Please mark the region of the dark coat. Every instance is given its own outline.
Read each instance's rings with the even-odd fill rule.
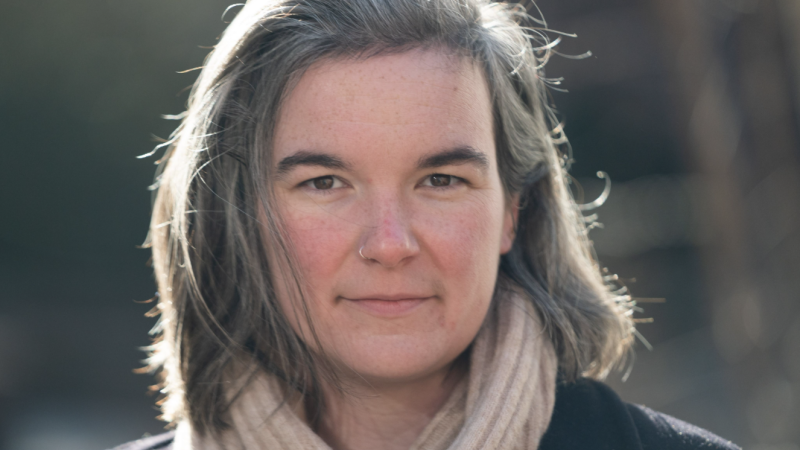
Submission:
[[[625,403],[605,384],[590,379],[582,379],[574,383],[558,385],[556,396],[556,401],[550,425],[539,446],[539,450],[685,450],[691,449],[726,450],[742,449],[737,446],[707,431],[645,407]],[[172,450],[173,432],[141,439],[118,447],[112,450]]]

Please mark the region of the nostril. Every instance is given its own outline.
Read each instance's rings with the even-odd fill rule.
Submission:
[[[373,197],[370,208],[374,226],[364,228],[362,238],[358,249],[359,255],[365,262],[376,262],[385,267],[393,267],[412,257],[418,253],[419,249],[412,225],[408,219],[408,215],[403,202],[396,192]]]
[[[410,230],[405,227],[401,230],[396,227],[392,230],[388,230],[384,227],[380,227],[367,235],[363,245],[358,250],[359,256],[366,261],[372,261],[377,262],[386,267],[393,267],[412,257],[417,254],[419,250],[416,240]]]

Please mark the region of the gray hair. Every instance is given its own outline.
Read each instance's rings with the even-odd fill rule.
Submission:
[[[561,377],[570,381],[580,376],[603,377],[629,350],[632,330],[629,297],[612,293],[594,259],[584,218],[569,191],[567,170],[568,158],[557,147],[565,141],[547,104],[547,91],[542,70],[552,48],[541,28],[523,26],[536,24],[523,7],[478,0],[251,0],[242,8],[211,53],[191,93],[187,109],[160,162],[149,238],[160,296],[154,314],[160,314],[147,367],[161,376],[163,418],[169,422],[188,418],[201,433],[225,428],[224,414],[229,402],[223,389],[225,372],[244,356],[300,391],[312,396],[321,378],[332,376],[323,356],[315,355],[293,331],[277,304],[271,267],[292,263],[290,243],[280,237],[281,221],[273,211],[270,180],[272,137],[281,102],[307,68],[323,58],[367,58],[373,55],[422,48],[438,48],[472,60],[483,69],[490,88],[499,172],[507,196],[520,195],[520,207],[516,237],[511,251],[500,259],[500,281],[518,285],[530,296],[557,350]]]

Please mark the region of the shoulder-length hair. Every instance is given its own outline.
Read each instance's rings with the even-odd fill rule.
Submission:
[[[160,296],[155,313],[160,314],[148,367],[162,376],[163,418],[168,421],[187,419],[202,432],[225,428],[224,412],[228,405],[223,382],[226,371],[242,354],[302,392],[312,392],[327,372],[324,359],[314,355],[293,331],[277,304],[270,267],[291,263],[290,244],[280,237],[281,218],[273,214],[270,178],[272,136],[282,101],[307,68],[323,58],[360,58],[418,48],[435,48],[470,59],[483,68],[490,89],[499,172],[507,197],[520,196],[518,223],[512,250],[501,258],[500,277],[521,287],[532,300],[558,353],[560,375],[568,381],[580,376],[603,377],[628,350],[632,328],[628,296],[615,295],[606,284],[588,241],[586,223],[568,188],[567,157],[557,149],[565,140],[549,108],[542,69],[552,49],[542,28],[523,26],[541,24],[530,18],[523,7],[480,0],[250,0],[236,16],[209,57],[191,93],[187,109],[160,162],[149,238]]]

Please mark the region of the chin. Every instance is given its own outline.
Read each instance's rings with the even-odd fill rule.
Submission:
[[[421,336],[405,335],[377,336],[373,335],[360,338],[351,338],[351,343],[338,352],[334,350],[330,351],[332,357],[336,360],[336,364],[344,369],[342,374],[345,378],[356,377],[372,383],[387,383],[406,382],[424,378],[446,369],[459,354],[468,346],[469,342],[455,348],[438,348],[431,345],[431,337],[427,333]]]

